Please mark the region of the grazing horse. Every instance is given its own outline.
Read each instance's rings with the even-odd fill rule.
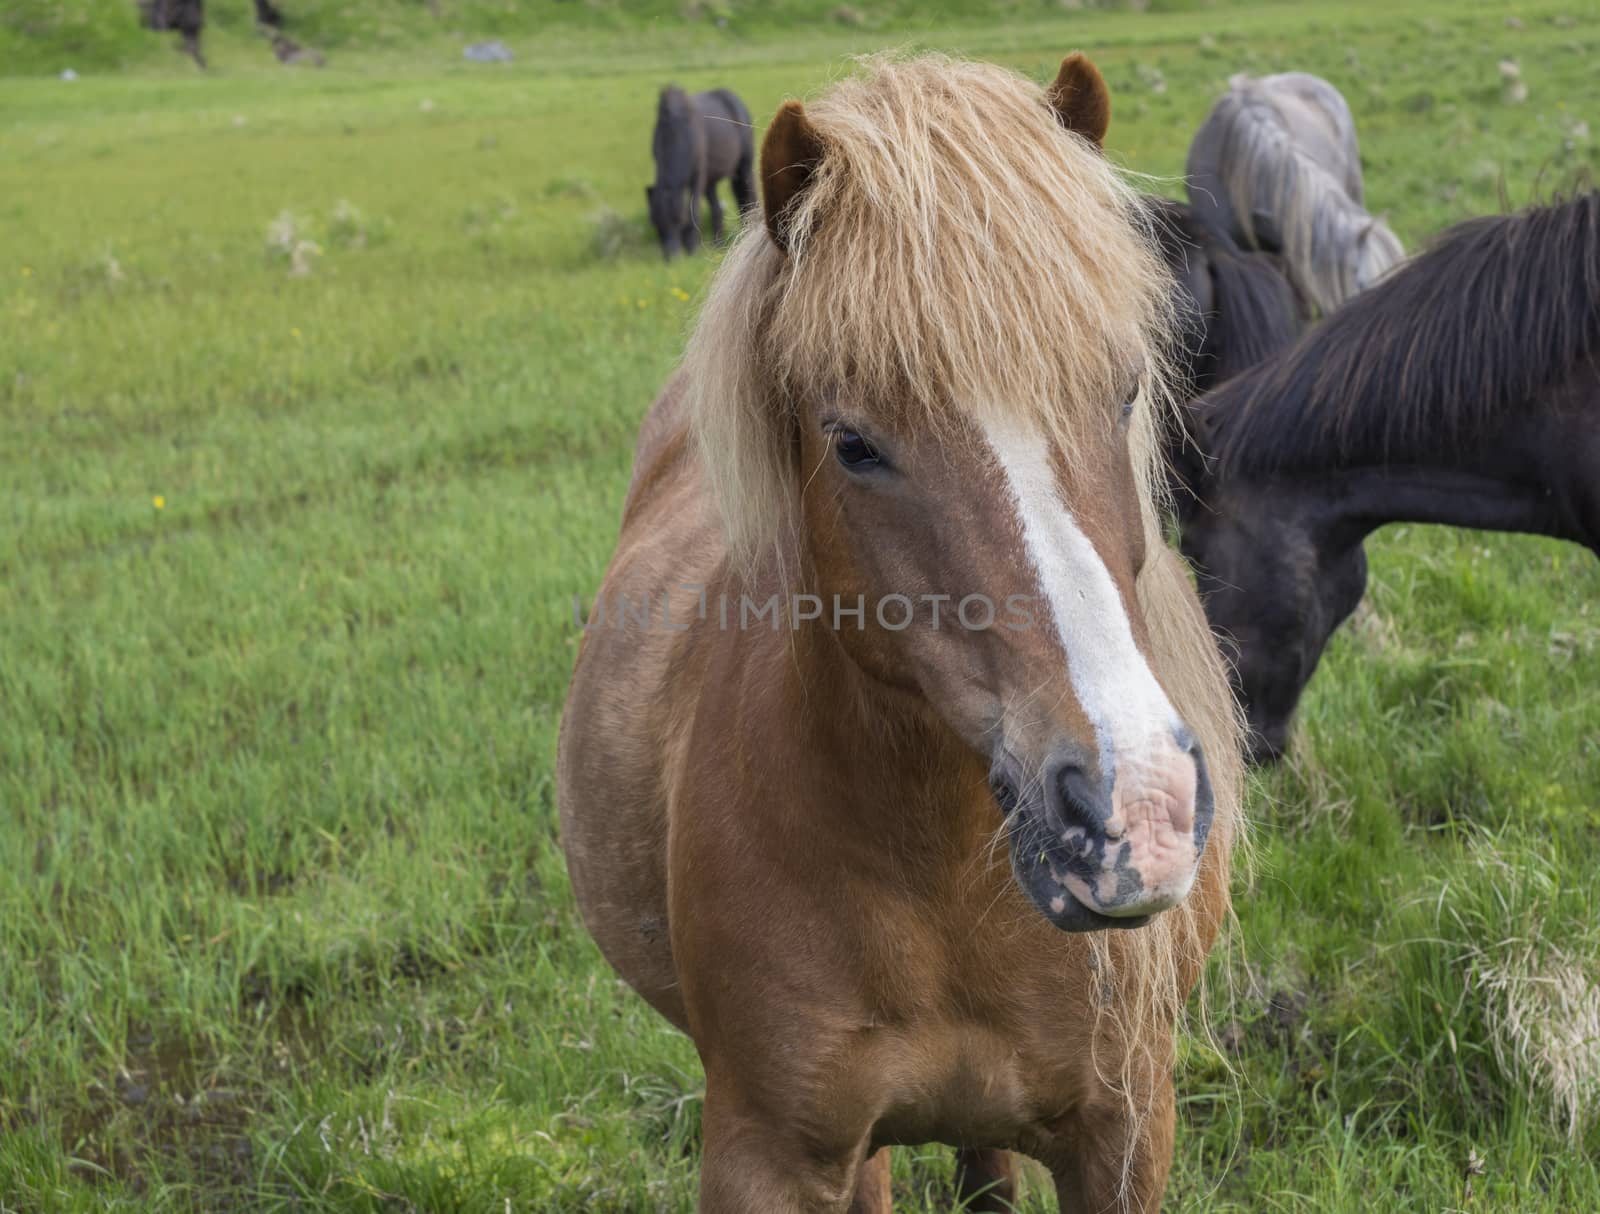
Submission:
[[[159,31],[175,31],[182,35],[181,47],[203,70],[206,66],[200,43],[205,21],[204,12],[204,0],[141,0],[140,6],[143,22],[148,29]]]
[[[205,23],[204,0],[137,0],[146,28],[159,31],[174,30],[182,35],[181,48],[204,70],[206,64],[201,48],[201,36]],[[258,28],[272,39],[275,52],[281,61],[289,62],[311,58],[321,67],[321,56],[314,51],[305,51],[282,34],[283,15],[271,0],[253,0]],[[299,60],[287,59],[285,48],[299,56]]]
[[[888,1144],[939,1141],[958,1146],[958,1188],[971,1209],[999,1209],[1014,1194],[1013,1149],[1046,1163],[1067,1211],[1157,1210],[1174,1138],[1174,1026],[1225,912],[1241,768],[1227,677],[1180,558],[1163,544],[1152,494],[1171,286],[1135,194],[1100,153],[1110,102],[1098,71],[1074,54],[1047,91],[1001,68],[937,57],[871,59],[808,106],[791,100],[777,112],[761,150],[765,226],[749,225],[716,274],[682,369],[644,423],[618,545],[583,638],[561,728],[556,787],[569,872],[585,922],[611,964],[661,1014],[692,1037],[705,1069],[701,1211],[890,1211]]]
[[[1366,211],[1354,122],[1343,96],[1329,82],[1301,72],[1258,77],[1232,76],[1229,91],[1214,105],[1192,142],[1187,161],[1188,194],[1193,207],[1244,246],[1280,252],[1305,307],[1326,313],[1376,281],[1404,258],[1403,247],[1386,224]]]
[[[1176,283],[1175,301],[1180,318],[1175,386],[1186,403],[1257,364],[1295,340],[1300,329],[1294,290],[1282,271],[1280,258],[1262,251],[1241,249],[1229,236],[1188,205],[1154,195],[1146,199],[1160,247]],[[1186,408],[1179,411],[1169,434],[1167,458],[1173,502],[1181,519],[1196,502],[1191,486],[1205,480],[1204,454],[1189,431]]]
[[[1205,505],[1185,518],[1181,547],[1196,567],[1208,615],[1219,633],[1237,647],[1236,677],[1252,730],[1252,753],[1259,760],[1277,759],[1286,747],[1292,714],[1331,634],[1359,603],[1366,585],[1365,537],[1385,523],[1406,521],[1550,535],[1600,550],[1600,194],[1587,192],[1568,201],[1508,216],[1473,219],[1449,231],[1427,252],[1336,312],[1292,348],[1196,403],[1192,423],[1213,459],[1210,478],[1198,489]]]
[[[698,201],[703,194],[710,208],[713,238],[720,241],[723,235],[723,209],[716,192],[717,182],[728,178],[741,218],[755,206],[753,125],[747,108],[731,90],[719,89],[690,96],[680,88],[671,85],[660,92],[652,147],[657,170],[655,183],[646,187],[650,216],[667,259],[681,252],[693,253],[700,244]]]

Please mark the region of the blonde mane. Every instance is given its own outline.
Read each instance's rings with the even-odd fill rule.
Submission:
[[[798,393],[843,392],[870,412],[917,426],[942,427],[955,417],[1021,416],[1042,429],[1070,458],[1094,428],[1113,425],[1137,373],[1144,375],[1144,403],[1133,431],[1135,463],[1149,497],[1165,408],[1170,282],[1135,192],[1095,147],[1060,126],[1039,85],[996,66],[930,55],[909,59],[875,55],[806,107],[826,151],[793,212],[790,253],[780,253],[760,224],[744,229],[714,280],[686,358],[690,414],[700,449],[720,454],[704,462],[733,557],[746,565],[775,540],[782,546],[797,496],[788,440]]]

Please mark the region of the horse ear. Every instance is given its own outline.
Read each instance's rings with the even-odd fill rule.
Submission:
[[[787,253],[791,242],[791,215],[787,214],[808,185],[823,154],[822,140],[807,116],[801,101],[789,100],[780,107],[768,129],[762,145],[760,168],[763,190],[763,210],[768,233],[779,249]]]
[[[1054,83],[1047,89],[1046,97],[1062,126],[1086,139],[1097,147],[1102,147],[1110,119],[1110,97],[1104,78],[1089,58],[1081,52],[1074,52],[1064,59]]]

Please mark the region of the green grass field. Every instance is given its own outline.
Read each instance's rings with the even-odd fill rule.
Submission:
[[[551,776],[556,726],[576,639],[569,600],[596,587],[614,538],[636,422],[673,366],[715,257],[664,265],[648,243],[642,207],[655,90],[668,80],[736,88],[759,117],[839,73],[849,52],[905,43],[968,51],[1043,77],[1069,48],[1090,49],[1114,88],[1113,155],[1173,193],[1187,140],[1229,73],[1299,67],[1342,87],[1361,125],[1370,200],[1408,241],[1562,182],[1600,157],[1600,17],[1592,3],[1265,6],[1084,13],[1041,3],[820,5],[651,5],[497,4],[283,3],[331,58],[324,72],[282,70],[220,0],[204,77],[109,0],[20,0],[0,21],[0,60],[30,74],[0,79],[0,1069],[0,1210],[677,1211],[693,1208],[701,1078],[694,1051],[616,980],[582,930],[559,858]],[[1372,591],[1311,685],[1291,763],[1261,781],[1254,803],[1258,859],[1235,889],[1239,922],[1209,984],[1214,1046],[1185,1041],[1173,1211],[1600,1211],[1600,567],[1586,552],[1551,541],[1404,527],[1374,540]],[[942,1208],[949,1153],[902,1150],[896,1184],[904,1210]],[[474,67],[459,52],[479,34],[505,37],[516,63]],[[1519,62],[1527,101],[1503,101],[1500,59]]]

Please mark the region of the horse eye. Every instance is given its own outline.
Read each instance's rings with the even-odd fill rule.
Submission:
[[[858,433],[848,430],[837,430],[835,434],[835,451],[839,462],[847,468],[855,470],[865,470],[876,466],[881,462],[879,454],[873,446]]]

